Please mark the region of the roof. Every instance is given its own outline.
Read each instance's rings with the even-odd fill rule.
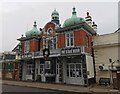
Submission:
[[[37,28],[36,21],[34,21],[33,29],[29,31],[28,30],[25,34],[27,38],[28,37],[36,36],[40,35],[40,32]]]
[[[75,7],[73,9],[72,16],[73,17],[66,19],[63,25],[63,27],[65,27],[73,25],[80,23],[85,22],[84,18],[78,17],[77,17],[75,9]]]
[[[58,33],[61,33],[67,31],[71,30],[70,29],[83,28],[88,32],[93,35],[97,34],[96,33],[96,31],[92,28],[85,22],[84,22],[77,24],[66,27],[61,28],[54,30]]]

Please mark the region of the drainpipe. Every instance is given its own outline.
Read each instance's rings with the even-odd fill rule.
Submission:
[[[93,63],[94,67],[94,80],[96,84],[96,75],[95,62],[94,51],[93,46],[93,42],[91,42],[92,50]]]

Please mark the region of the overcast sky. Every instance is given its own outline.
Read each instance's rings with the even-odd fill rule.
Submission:
[[[0,46],[0,52],[3,51],[9,51],[13,49],[17,44],[18,43],[17,39],[21,37],[22,34],[25,34],[26,31],[32,29],[33,23],[35,21],[37,22],[38,28],[43,28],[45,24],[51,20],[51,14],[54,9],[55,9],[59,12],[60,18],[60,22],[62,26],[64,22],[67,18],[70,18],[72,14],[72,9],[74,5],[75,7],[77,12],[77,16],[85,18],[86,14],[86,12],[89,12],[92,17],[92,20],[98,25],[98,29],[97,33],[100,34],[112,33],[113,32],[118,29],[118,2],[75,2],[34,2],[5,2],[3,3],[2,4],[2,12],[0,12],[1,15],[2,13],[2,18],[0,16],[0,21],[2,20],[2,26],[0,26],[0,30],[2,30],[2,34],[1,32],[0,35],[2,38],[2,40],[0,40],[0,43],[2,43],[2,49]]]

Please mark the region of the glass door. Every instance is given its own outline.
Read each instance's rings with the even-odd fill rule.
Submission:
[[[45,77],[44,64],[40,64],[40,71],[41,81],[44,82],[46,81]]]
[[[27,80],[32,80],[33,78],[33,68],[34,70],[33,66],[34,68],[33,64],[27,64],[27,68],[26,77]]]
[[[59,82],[57,83],[62,82],[62,64],[61,63],[57,63],[56,66],[56,82]]]

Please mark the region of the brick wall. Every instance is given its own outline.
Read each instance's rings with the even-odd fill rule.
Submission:
[[[34,39],[33,39],[31,40],[30,41],[30,52],[33,52],[38,51],[38,40]]]

